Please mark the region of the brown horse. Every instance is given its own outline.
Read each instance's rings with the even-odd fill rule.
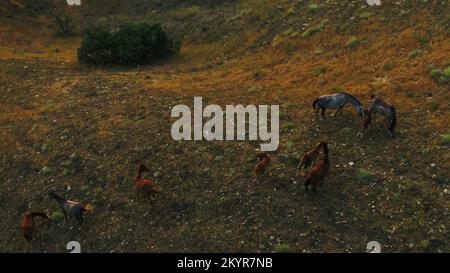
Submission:
[[[324,143],[322,146],[323,151],[324,155],[323,159],[316,164],[311,170],[306,177],[305,184],[304,183],[305,189],[307,193],[309,185],[312,185],[313,192],[316,193],[316,190],[317,186],[322,187],[323,182],[330,168],[330,163],[328,155],[328,144]]]
[[[326,142],[322,141],[314,148],[304,154],[301,159],[297,170],[296,176],[298,176],[300,171],[303,166],[305,170],[308,170],[312,165],[316,159],[321,149],[325,143]]]
[[[23,236],[27,239],[28,243],[31,243],[36,232],[35,217],[42,217],[40,218],[51,220],[51,218],[48,214],[41,212],[29,212],[24,215],[20,227],[21,227]]]
[[[149,172],[149,168],[146,166],[141,164],[138,167],[135,178],[135,187],[138,193],[142,194],[151,198],[154,198],[156,193],[161,193],[162,191],[161,187],[155,182],[152,180],[145,178],[143,178],[142,173],[145,172]]]

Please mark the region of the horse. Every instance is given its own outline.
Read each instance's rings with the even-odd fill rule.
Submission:
[[[302,167],[304,167],[305,171],[307,171],[313,164],[323,146],[326,144],[324,141],[322,141],[314,148],[304,154],[300,160],[300,162],[298,166],[296,176],[298,176]]]
[[[388,129],[392,138],[395,138],[395,129],[397,121],[396,112],[396,108],[392,105],[384,101],[380,98],[372,94],[371,99],[371,105],[368,111],[364,111],[366,112],[363,129],[358,132],[358,136],[362,137],[364,132],[372,122],[373,116],[377,114],[384,117],[383,125],[388,125]]]
[[[324,117],[325,111],[328,109],[337,109],[334,115],[336,117],[337,113],[348,103],[352,104],[355,108],[357,113],[361,116],[364,116],[364,110],[363,106],[359,100],[353,96],[345,92],[335,94],[325,95],[315,99],[312,104],[314,112],[317,114],[320,108],[322,117]]]

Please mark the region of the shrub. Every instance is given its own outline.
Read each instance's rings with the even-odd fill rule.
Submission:
[[[52,213],[51,216],[52,220],[56,222],[61,222],[64,218],[64,214],[60,211],[56,211]]]
[[[308,8],[310,13],[315,14],[319,12],[323,7],[322,5],[317,4],[313,3],[315,4],[310,4]]]
[[[78,50],[78,59],[80,63],[95,65],[144,65],[153,63],[164,60],[178,53],[179,49],[179,44],[170,38],[159,24],[154,24],[142,23],[140,24],[128,24],[121,26],[117,31],[111,31],[104,27],[100,27],[95,29],[90,29],[86,31],[81,42],[81,46]]]
[[[448,67],[444,70],[443,75],[444,76],[450,79],[450,67]]]
[[[445,145],[450,144],[450,133],[442,135],[441,136],[441,143]]]
[[[359,39],[355,38],[351,38],[348,42],[347,40],[346,46],[349,48],[353,48],[352,49],[356,47],[360,43]]]
[[[437,79],[443,75],[443,72],[441,70],[437,69],[432,69],[434,70],[431,70],[430,74],[432,78]]]

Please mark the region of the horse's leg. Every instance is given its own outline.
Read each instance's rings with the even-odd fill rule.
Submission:
[[[301,161],[298,166],[298,167],[297,171],[296,176],[298,176],[301,169],[303,165]]]
[[[326,108],[322,108],[321,111],[321,115],[324,119],[325,117]]]
[[[316,116],[321,108],[319,107],[318,106],[315,110],[315,111]]]
[[[344,106],[339,106],[335,113],[334,114],[335,119],[338,113],[339,112],[340,112],[343,107]]]

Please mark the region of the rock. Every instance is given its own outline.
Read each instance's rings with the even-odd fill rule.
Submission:
[[[51,171],[51,169],[49,167],[45,166],[41,169],[41,173],[44,175],[48,175]]]

